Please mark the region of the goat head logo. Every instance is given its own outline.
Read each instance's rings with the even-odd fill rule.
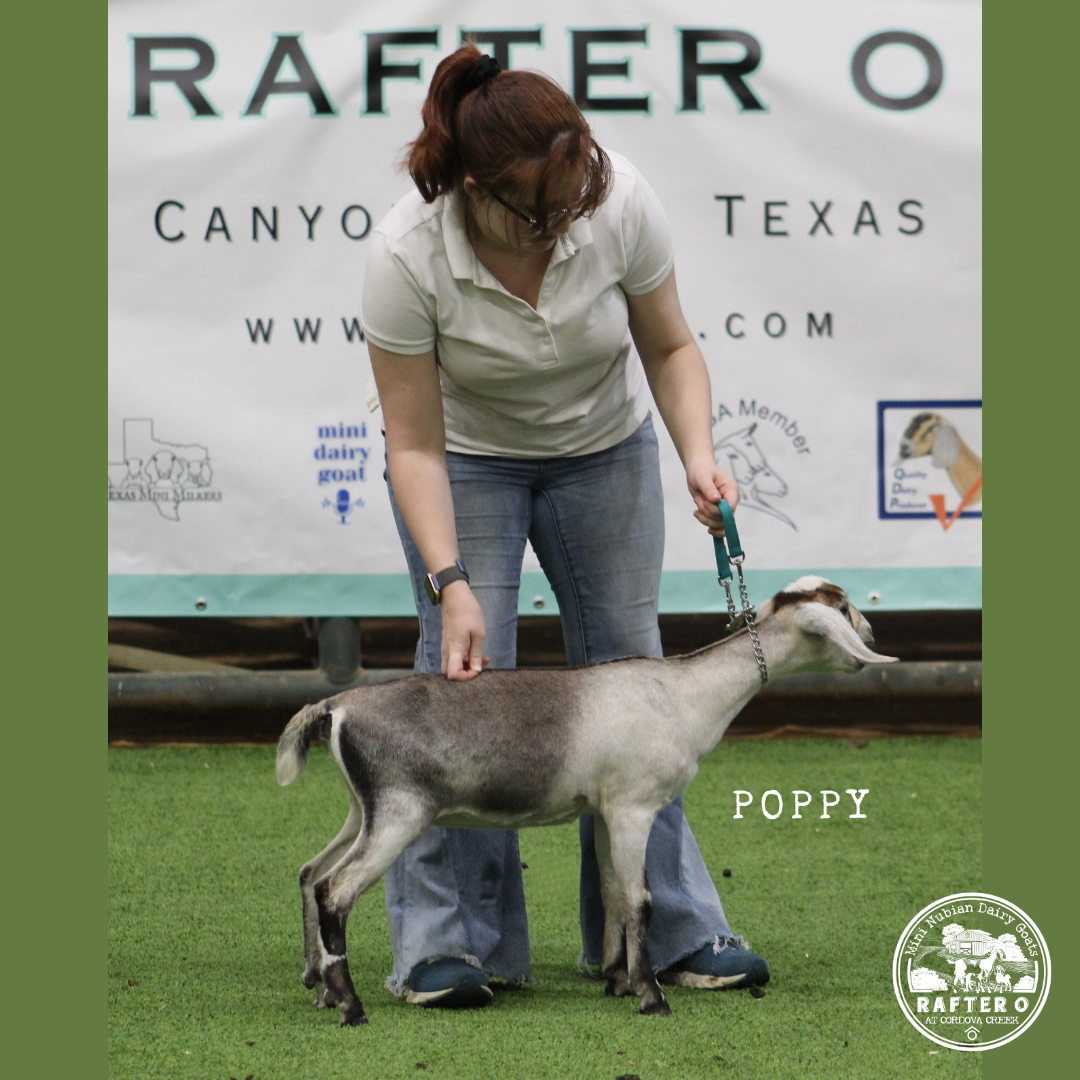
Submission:
[[[721,464],[738,483],[742,499],[740,506],[756,509],[778,519],[797,531],[795,523],[768,500],[782,498],[788,494],[788,486],[769,464],[754,437],[758,425],[756,421],[716,442],[714,446]]]
[[[939,414],[931,412],[920,412],[910,421],[900,441],[899,456],[894,465],[899,466],[915,458],[929,457],[932,468],[945,470],[954,489],[962,501],[951,515],[946,515],[944,494],[930,494],[928,497],[943,528],[947,531],[965,507],[980,505],[982,495],[982,460],[964,441],[953,424]]]

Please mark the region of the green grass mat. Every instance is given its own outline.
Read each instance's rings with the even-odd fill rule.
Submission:
[[[523,831],[535,982],[522,990],[497,993],[494,1005],[477,1013],[410,1008],[383,989],[390,959],[381,885],[359,900],[348,925],[349,955],[354,979],[372,1024],[340,1030],[335,1012],[315,1011],[301,982],[302,948],[297,871],[339,830],[348,799],[328,753],[313,749],[309,771],[292,789],[276,787],[271,748],[114,750],[110,752],[109,919],[110,1076],[224,1080],[390,1080],[394,1078],[609,1080],[630,1073],[647,1080],[694,1078],[867,1078],[980,1075],[980,1055],[939,1048],[912,1029],[895,1003],[889,974],[893,949],[910,916],[938,897],[981,884],[981,742],[961,739],[900,739],[853,743],[819,740],[723,743],[705,762],[686,796],[686,810],[732,923],[770,963],[772,978],[765,997],[667,988],[672,1017],[641,1018],[635,1000],[605,999],[602,984],[577,972],[577,826]],[[784,816],[770,821],[761,813],[760,796],[771,788],[785,795]],[[815,792],[815,805],[794,821],[791,789]],[[847,788],[868,788],[863,820],[852,820]],[[734,788],[753,792],[755,804],[734,821]],[[842,803],[821,820],[821,788],[841,791]]]

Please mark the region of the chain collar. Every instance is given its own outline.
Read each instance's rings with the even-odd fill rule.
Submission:
[[[730,629],[734,630],[740,619],[745,624],[754,652],[762,687],[766,686],[768,681],[767,667],[756,629],[753,609],[749,603],[742,567],[744,555],[730,557],[730,563],[735,566],[738,576],[739,591],[743,609],[737,612],[733,597],[731,586],[732,578],[717,578],[726,591]]]

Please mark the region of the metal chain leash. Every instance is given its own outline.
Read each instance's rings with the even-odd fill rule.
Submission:
[[[744,553],[741,547],[733,513],[726,500],[721,500],[719,507],[725,526],[725,539],[713,538],[718,570],[718,580],[726,592],[730,629],[734,631],[740,618],[745,625],[753,648],[762,687],[768,683],[768,671],[756,629],[753,610],[749,602],[743,571]],[[736,609],[731,587],[733,580],[731,565],[736,567],[742,610]]]
[[[747,590],[744,578],[742,565],[744,557],[740,556],[731,560],[736,567],[738,573],[739,587],[743,608],[742,613],[755,655],[762,687],[768,683],[768,672],[759,639],[757,634],[753,610],[749,602]]]

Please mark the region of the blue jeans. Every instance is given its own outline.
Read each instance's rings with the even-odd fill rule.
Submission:
[[[485,652],[494,668],[515,668],[519,581],[526,539],[530,541],[557,598],[569,664],[581,666],[629,655],[662,656],[657,614],[664,535],[663,503],[655,431],[649,417],[632,436],[604,451],[576,457],[528,459],[447,453],[460,552],[486,620]],[[388,988],[400,994],[413,965],[432,958],[465,958],[495,978],[519,983],[531,978],[528,932],[517,832],[435,827],[408,848],[386,874],[386,900],[394,965]],[[684,815],[681,796],[658,815],[646,850],[646,868],[652,895],[652,914],[647,941],[653,970],[662,970],[730,931],[718,895]],[[580,914],[584,961],[595,966],[602,958],[604,917],[591,814],[581,817]],[[423,583],[426,569],[390,493],[409,568],[421,627],[414,671],[441,671],[441,612],[428,601]]]

